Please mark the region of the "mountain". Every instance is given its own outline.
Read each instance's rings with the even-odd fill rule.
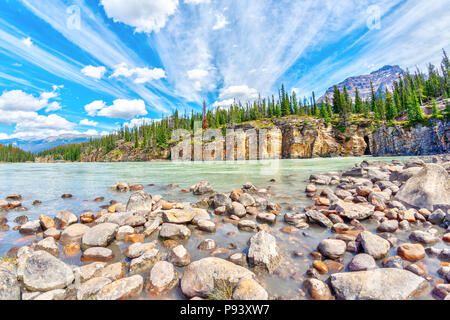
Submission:
[[[398,80],[399,76],[403,75],[404,71],[397,65],[393,66],[387,65],[380,69],[369,74],[370,75],[365,75],[350,77],[336,85],[341,92],[346,86],[350,96],[354,99],[356,87],[358,88],[360,96],[363,100],[371,96],[370,82],[372,82],[375,92],[385,92],[386,88],[392,91],[394,81]],[[331,104],[334,91],[334,86],[331,86],[326,92],[318,101],[325,101],[325,97],[327,97]]]
[[[57,146],[63,145],[80,143],[88,141],[91,137],[95,139],[100,136],[91,136],[80,134],[81,135],[67,134],[54,137],[50,137],[43,139],[36,139],[28,140],[16,139],[0,140],[0,144],[7,145],[12,144],[16,147],[26,151],[35,153],[56,147]]]

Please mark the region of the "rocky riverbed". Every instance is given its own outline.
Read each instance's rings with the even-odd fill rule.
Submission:
[[[102,197],[93,198],[102,210],[77,214],[64,210],[53,216],[42,214],[35,220],[29,219],[20,194],[13,194],[0,201],[0,228],[3,233],[18,233],[23,236],[7,252],[0,262],[0,299],[46,300],[73,299],[115,300],[122,299],[233,299],[237,300],[294,299],[450,299],[450,177],[450,155],[434,156],[429,164],[418,158],[405,162],[395,161],[387,162],[366,160],[347,170],[311,175],[305,190],[296,200],[277,193],[268,178],[267,186],[256,186],[250,182],[235,190],[215,190],[213,183],[202,181],[185,190],[176,185],[165,186],[177,199],[171,199],[145,191],[149,187],[140,184],[117,183],[110,188],[121,200],[126,196],[127,202],[109,201]],[[61,198],[76,201],[76,195],[62,194]]]

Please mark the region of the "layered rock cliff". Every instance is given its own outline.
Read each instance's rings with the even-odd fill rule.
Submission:
[[[428,155],[446,153],[450,152],[450,122],[442,120],[432,120],[429,126],[424,126],[420,124],[412,128],[404,128],[400,125],[388,127],[383,126],[376,129],[370,136],[371,154],[375,156],[388,156],[393,155],[397,156],[420,155]]]
[[[401,124],[391,126],[382,126],[375,128],[372,121],[367,119],[359,120],[354,119],[349,126],[343,127],[336,123],[327,123],[322,119],[317,119],[293,116],[281,118],[231,125],[226,128],[235,135],[223,138],[221,130],[217,130],[207,138],[207,142],[198,141],[190,138],[181,143],[172,141],[169,149],[158,151],[135,149],[133,142],[116,141],[116,147],[111,151],[106,153],[104,149],[84,150],[81,158],[83,162],[115,162],[138,161],[169,160],[175,155],[184,160],[245,160],[282,158],[287,159],[295,159],[327,157],[364,156],[362,155],[390,156],[426,155],[448,153],[450,149],[450,122],[443,120],[430,120],[430,126],[418,125],[409,129]]]

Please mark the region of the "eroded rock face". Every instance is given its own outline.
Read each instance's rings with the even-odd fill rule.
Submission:
[[[338,299],[351,300],[405,300],[420,294],[429,284],[424,278],[420,277],[409,271],[400,269],[383,268],[367,271],[343,273],[339,273],[331,275],[329,281]]]
[[[396,195],[396,199],[401,201],[411,206],[419,208],[425,208],[432,211],[442,206],[445,207],[450,207],[450,178],[448,173],[442,166],[435,164],[428,164],[404,184]]]
[[[261,267],[265,269],[271,274],[281,261],[281,256],[279,255],[278,248],[275,237],[274,237],[265,231],[260,231],[255,235],[250,238],[250,247],[248,253],[248,258],[250,263],[258,267]]]
[[[223,280],[236,285],[242,278],[254,278],[255,276],[252,272],[247,269],[225,260],[214,257],[209,257],[191,263],[186,267],[181,280],[181,289],[184,295],[189,298],[196,297],[201,297],[205,298],[212,294],[215,286],[215,281],[219,280]]]
[[[31,253],[26,260],[23,271],[23,281],[26,288],[32,291],[40,291],[44,292],[56,289],[63,289],[74,281],[74,275],[70,267],[47,252],[42,250]]]

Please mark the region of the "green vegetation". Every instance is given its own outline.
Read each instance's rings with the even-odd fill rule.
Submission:
[[[89,155],[93,152],[107,154],[123,143],[143,152],[159,153],[164,150],[168,149],[172,132],[176,129],[183,129],[193,132],[195,123],[199,122],[202,129],[220,129],[225,135],[227,125],[243,123],[252,121],[261,124],[261,121],[282,117],[303,117],[306,126],[310,118],[320,118],[331,124],[338,130],[344,133],[352,122],[367,119],[373,119],[373,126],[378,126],[382,124],[393,125],[398,117],[407,117],[409,121],[402,126],[413,126],[417,123],[428,124],[429,119],[423,115],[421,105],[440,99],[450,98],[450,62],[444,50],[440,73],[436,67],[430,64],[426,75],[417,70],[413,75],[408,71],[394,83],[393,91],[376,92],[371,84],[371,96],[363,100],[356,89],[354,101],[350,96],[345,86],[341,92],[335,85],[332,102],[326,97],[324,101],[317,103],[314,91],[310,98],[298,98],[296,92],[288,93],[283,84],[279,90],[277,99],[273,96],[242,104],[240,101],[234,101],[229,108],[218,108],[209,111],[204,101],[202,112],[188,114],[180,115],[176,109],[172,116],[133,128],[123,127],[117,132],[85,143],[61,146],[39,153],[38,157],[49,157],[55,160],[80,161],[83,154]],[[450,107],[447,103],[445,112],[439,110],[433,102],[433,119],[450,119]]]
[[[0,162],[20,162],[33,161],[34,157],[33,153],[27,152],[15,147],[14,148],[11,144],[7,146],[1,145],[0,146]]]
[[[208,300],[231,300],[234,288],[234,285],[228,281],[224,280],[215,280],[213,292],[209,295]]]

